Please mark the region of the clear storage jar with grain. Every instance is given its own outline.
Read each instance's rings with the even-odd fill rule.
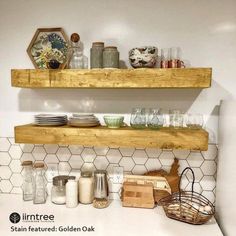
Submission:
[[[82,172],[79,181],[79,202],[83,204],[91,204],[93,202],[94,196],[94,179],[92,173],[87,171],[86,172]]]

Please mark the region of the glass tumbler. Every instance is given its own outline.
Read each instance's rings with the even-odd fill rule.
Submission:
[[[164,118],[163,114],[160,113],[160,109],[149,108],[151,109],[149,109],[148,118],[148,127],[153,129],[157,129],[163,127],[164,122]]]
[[[204,122],[203,121],[203,115],[201,114],[187,114],[186,117],[186,126],[189,128],[195,129],[199,129],[202,128]]]
[[[131,116],[130,124],[132,128],[141,129],[145,128],[146,126],[146,113],[145,108],[133,108]]]
[[[177,128],[182,128],[183,126],[184,121],[184,117],[181,111],[179,110],[171,110],[170,113],[170,127]]]
[[[168,48],[164,48],[162,49],[161,50],[161,68],[167,68],[170,66],[168,65],[170,58],[170,49]]]
[[[180,48],[176,47],[172,47],[170,50],[170,55],[169,66],[167,67],[172,68],[184,68],[185,66],[183,61],[181,61],[180,56]]]

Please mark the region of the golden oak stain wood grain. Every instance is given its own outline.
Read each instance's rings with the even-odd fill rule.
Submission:
[[[159,130],[153,130],[149,129],[139,130],[128,127],[117,129],[112,129],[102,126],[91,128],[79,128],[67,126],[53,127],[41,127],[30,124],[29,125],[15,126],[15,139],[16,143],[50,144],[74,144],[98,146],[123,147],[138,147],[142,148],[149,147],[155,147],[165,149],[173,148],[174,149],[207,150],[208,146],[208,132],[202,129],[194,130],[185,128],[181,129],[163,128]]]
[[[51,70],[27,69],[12,69],[12,86],[16,87],[31,88],[207,88],[211,86],[212,68],[177,68],[161,69],[155,68],[157,69],[93,69],[91,70],[87,69],[79,70],[75,69]]]

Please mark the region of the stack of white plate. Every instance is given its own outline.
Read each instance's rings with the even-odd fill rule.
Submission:
[[[36,125],[41,126],[58,126],[67,124],[67,116],[65,115],[61,115],[45,114],[39,114],[34,116],[35,122]]]
[[[100,124],[99,120],[92,114],[73,114],[72,117],[69,118],[69,122],[67,123],[71,126],[78,127],[92,127],[99,126]]]

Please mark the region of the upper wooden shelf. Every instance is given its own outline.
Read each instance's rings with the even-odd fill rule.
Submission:
[[[154,147],[164,149],[177,149],[200,150],[208,150],[208,132],[202,129],[197,130],[185,128],[181,129],[163,128],[159,130],[143,129],[141,130],[128,127],[117,129],[112,129],[102,126],[94,128],[77,128],[68,126],[52,127],[41,127],[30,124],[29,125],[15,126],[15,143],[22,143],[45,144],[76,144],[94,146],[126,147],[138,147],[142,148],[149,147]]]
[[[53,70],[23,69],[13,69],[11,72],[12,86],[26,88],[207,88],[211,86],[212,68],[183,68],[161,69],[155,68],[157,69],[94,69],[90,70],[86,69],[80,70],[75,69]]]

